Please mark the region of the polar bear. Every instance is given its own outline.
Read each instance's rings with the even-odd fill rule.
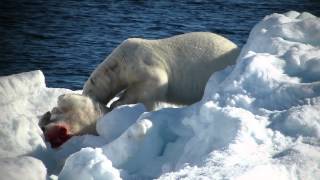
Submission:
[[[203,95],[206,83],[211,75],[215,72],[235,63],[240,50],[234,43],[219,35],[207,32],[194,32],[180,35],[158,40],[149,40],[137,38],[131,38],[124,41],[95,69],[86,82],[84,86],[82,95],[70,94],[59,97],[57,106],[51,112],[47,112],[41,119],[39,124],[42,129],[47,140],[51,143],[52,147],[58,147],[72,136],[90,133],[95,135],[95,123],[103,114],[108,112],[106,105],[111,100],[118,95],[119,99],[111,104],[111,109],[118,106],[125,104],[143,103],[150,112],[155,109],[157,103],[164,102],[178,104],[191,104],[200,100]]]
[[[180,35],[158,40],[149,40],[137,38],[131,38],[126,40],[117,47],[94,71],[86,82],[83,89],[83,94],[90,97],[103,104],[107,104],[116,95],[123,91],[119,99],[111,105],[112,108],[125,104],[132,104],[140,102],[144,104],[149,111],[154,110],[158,102],[164,102],[178,104],[191,104],[200,100],[204,92],[206,83],[211,75],[215,72],[235,63],[236,59],[239,54],[239,49],[233,42],[217,34],[206,32],[195,32]]]

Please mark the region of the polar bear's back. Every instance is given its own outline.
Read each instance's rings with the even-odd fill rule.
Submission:
[[[168,95],[169,99],[167,100],[176,103],[189,104],[198,100],[202,97],[206,83],[211,75],[215,72],[225,68],[226,66],[234,64],[239,53],[237,45],[225,38],[217,34],[206,32],[196,32],[176,36],[169,38],[160,40],[156,40],[151,43],[155,44],[155,53],[162,53],[162,55],[157,55],[165,58],[161,60],[167,63],[169,78]],[[193,93],[193,97],[189,95]],[[182,102],[179,100],[187,100]]]
[[[175,36],[168,38],[156,40],[149,40],[137,38],[131,38],[125,41],[119,46],[124,57],[123,63],[131,67],[126,69],[125,79],[132,81],[135,77],[137,81],[141,76],[133,76],[133,74],[137,74],[135,70],[138,68],[141,72],[144,69],[148,71],[152,71],[152,68],[160,68],[165,70],[168,76],[168,84],[167,97],[166,101],[181,104],[189,104],[200,100],[204,91],[206,83],[211,75],[215,72],[224,68],[229,65],[234,64],[239,53],[237,45],[225,38],[216,34],[208,32],[194,32]]]

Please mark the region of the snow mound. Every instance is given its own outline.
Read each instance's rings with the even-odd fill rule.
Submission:
[[[121,135],[125,130],[137,120],[142,113],[146,111],[145,107],[141,104],[136,104],[138,105],[129,105],[120,107],[105,115],[101,120],[97,122],[97,130],[98,134],[104,138],[107,142],[110,142]]]
[[[23,179],[30,180],[41,180],[46,179],[46,169],[42,162],[39,160],[29,156],[21,156],[23,157],[5,158],[0,159],[0,173],[1,177],[7,180],[19,180]]]
[[[38,116],[55,106],[57,95],[72,92],[65,89],[53,89],[45,87],[43,74],[38,71],[4,77],[0,77],[0,104],[1,112],[0,125],[1,129],[0,158],[12,157],[19,160],[19,155],[29,155],[42,160],[48,169],[48,175],[55,174],[61,179],[220,179],[318,179],[320,175],[320,98],[320,19],[309,13],[300,13],[292,11],[284,14],[273,14],[266,17],[252,29],[246,45],[242,49],[236,65],[213,74],[207,84],[203,99],[194,105],[178,108],[166,108],[153,112],[146,112],[142,104],[121,106],[101,118],[97,124],[98,136],[86,135],[72,138],[58,150],[53,150],[44,143],[41,137],[41,132],[37,126]],[[43,173],[42,165],[35,165]]]
[[[87,180],[89,179],[102,180],[109,179],[120,180],[120,172],[116,169],[112,167],[112,162],[106,158],[101,149],[84,148],[78,153],[71,155],[66,162],[64,167],[59,177],[60,180],[67,179]]]
[[[0,159],[5,158],[3,162],[7,162],[7,158],[15,158],[20,156],[29,155],[41,159],[50,170],[55,168],[56,164],[52,158],[42,138],[42,132],[38,125],[39,117],[56,105],[57,97],[62,94],[71,92],[70,90],[62,89],[46,88],[43,73],[39,70],[30,72],[7,76],[0,77],[0,140]],[[37,173],[39,178],[29,178],[32,179],[40,179],[46,175],[46,169],[42,167],[43,165],[25,158],[21,160],[10,161],[7,166],[12,166],[12,173],[19,167],[26,168],[26,172],[31,171],[33,167],[43,171],[42,173]],[[30,177],[28,176],[24,176],[25,172],[21,170],[21,177]],[[19,174],[14,173],[16,178],[19,179]],[[0,168],[4,168],[6,167],[3,163]],[[32,177],[37,177],[34,172]],[[30,162],[30,168],[26,165]],[[5,171],[1,171],[1,175],[5,172]]]

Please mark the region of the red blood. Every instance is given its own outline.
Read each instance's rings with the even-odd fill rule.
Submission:
[[[52,127],[45,132],[45,139],[50,143],[52,148],[57,148],[63,144],[65,142],[73,136],[69,134],[68,133],[67,128],[65,126],[61,125],[56,125]]]

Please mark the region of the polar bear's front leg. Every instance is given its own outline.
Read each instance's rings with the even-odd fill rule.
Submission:
[[[142,103],[146,106],[147,110],[151,111],[155,109],[156,103],[160,101],[165,101],[168,87],[168,78],[167,74],[164,70],[157,68],[153,68],[148,70],[148,72],[140,73],[135,74],[139,76],[140,76],[140,81],[129,84],[127,88],[124,93],[120,96],[119,100],[115,101],[111,106],[111,108],[113,108],[121,105],[128,104]]]

